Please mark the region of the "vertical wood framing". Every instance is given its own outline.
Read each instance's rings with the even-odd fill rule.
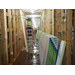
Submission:
[[[72,43],[71,45],[72,39],[72,10],[70,9],[51,9],[53,10],[49,9],[46,9],[45,20],[45,21],[44,25],[45,23],[44,28],[45,28],[44,31],[48,33],[56,36],[59,37],[59,46],[60,48],[60,44],[61,40],[63,40],[67,42],[64,56],[63,60],[63,64],[66,65],[66,64],[69,65],[71,64],[71,47]],[[75,59],[74,61],[75,57],[74,55],[75,55],[74,47],[73,49],[73,61],[75,64]],[[62,19],[62,14],[65,14],[65,17],[63,18]],[[74,9],[74,13],[75,15],[75,11]],[[75,20],[75,16],[74,14],[74,18]],[[75,27],[74,30],[75,32]],[[75,25],[75,22],[74,23]],[[75,35],[74,36],[75,38]]]
[[[67,30],[67,33],[66,31],[67,35],[67,41],[65,55],[66,53],[66,63],[67,65],[71,65],[71,46],[72,34],[72,10],[71,9],[67,9],[67,28],[66,26]]]
[[[63,29],[64,33],[64,36],[63,34],[64,39],[63,40],[67,42],[66,38],[67,34],[66,35],[67,27],[66,29],[67,25],[67,21],[65,21],[64,24],[64,29],[63,27],[64,31]],[[64,51],[64,55],[62,63],[63,65],[67,62],[64,60],[66,60],[65,56],[66,58],[66,55]],[[65,12],[64,11],[65,15],[64,21],[65,20],[67,19],[67,13],[66,15],[67,11],[66,13],[67,9],[64,10]],[[65,50],[66,50],[66,49],[65,48]]]
[[[2,54],[3,56],[2,55],[3,59],[3,64],[6,65],[8,64],[8,57],[7,44],[7,34],[6,21],[6,13],[5,9],[0,9],[1,19],[1,31],[2,35],[1,39],[3,40],[1,40],[2,46]]]
[[[19,25],[18,18],[19,17],[16,17],[16,23],[17,35],[17,43],[18,47],[17,45],[18,51],[19,54],[19,31],[18,27],[19,29],[18,23]],[[16,11],[16,15],[18,15],[19,12],[17,8]]]
[[[16,28],[15,24],[16,26],[15,21],[15,16],[13,16],[13,23],[14,35],[14,57],[18,56],[17,55],[16,48]],[[12,15],[15,14],[15,9],[12,9]]]
[[[13,10],[9,9],[0,9],[0,17],[1,15],[0,20],[0,64],[5,64],[3,65],[12,64],[15,59],[16,57],[17,59],[18,54],[19,54],[21,49],[23,49],[24,45],[23,41],[24,43],[24,40],[23,40],[25,36],[24,35],[22,24],[22,22],[21,18],[20,18],[17,16],[12,16],[15,15],[20,15],[20,13],[18,9],[11,9]],[[17,33],[17,37],[16,39],[16,35]],[[16,44],[17,42],[17,46]],[[18,50],[18,53],[17,52]]]
[[[54,9],[52,9],[52,35],[54,35]]]
[[[74,36],[73,45],[73,65],[75,65],[75,32],[74,32]],[[74,10],[74,31],[75,31],[75,8]]]
[[[2,40],[1,29],[1,16],[0,19],[0,65],[4,64],[3,63],[2,58],[3,60],[2,56],[3,57],[2,53],[3,55],[2,48]],[[1,15],[1,8],[0,10],[0,17]]]
[[[11,9],[9,9],[8,12],[9,16],[8,14],[9,19],[8,17],[9,23],[8,21],[9,25],[9,35],[10,45],[10,63],[14,62],[13,61],[13,55],[11,55],[12,52],[13,54],[12,42],[12,31],[11,18]]]

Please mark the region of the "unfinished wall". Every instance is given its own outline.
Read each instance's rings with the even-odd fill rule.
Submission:
[[[43,19],[44,18],[46,19],[41,20],[41,26],[40,30],[41,30],[48,33],[56,36],[59,37],[59,47],[60,45],[61,40],[63,40],[67,42],[64,56],[63,63],[61,63],[67,65],[65,64],[69,65],[73,63],[71,63],[72,61],[71,57],[72,43],[72,22],[73,24],[72,17],[72,9],[44,9],[43,13],[44,11],[44,16],[42,12]],[[75,56],[73,54],[73,61],[75,62],[74,60]],[[65,14],[65,17],[62,18],[62,15]],[[73,49],[73,53],[75,53],[74,48]]]
[[[0,9],[0,42],[1,40],[0,45],[0,56],[1,60],[0,58],[0,64],[4,64],[4,65],[8,64],[12,64],[19,54],[21,50],[22,48],[23,50],[24,44],[24,35],[23,30],[21,17],[20,10],[18,9]],[[25,21],[24,19],[23,21]],[[2,44],[2,48],[1,46]]]
[[[44,9],[41,16],[41,23],[40,30],[41,30],[47,33],[54,35],[54,9]]]
[[[59,43],[59,47],[60,45],[60,41],[63,40],[67,42],[66,47],[65,53],[63,61],[63,65],[64,64],[70,65],[71,63],[71,47],[72,43],[71,45],[72,40],[71,42],[72,38],[72,10],[70,9],[59,9],[55,10],[55,36],[58,36],[60,40]],[[65,16],[63,19],[62,16],[63,12],[65,15]]]

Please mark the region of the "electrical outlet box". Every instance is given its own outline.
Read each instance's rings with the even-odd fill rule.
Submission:
[[[63,14],[61,15],[64,20],[65,17],[65,13],[61,13]]]
[[[17,37],[17,34],[16,35]]]
[[[12,55],[13,55],[13,52],[9,53]]]

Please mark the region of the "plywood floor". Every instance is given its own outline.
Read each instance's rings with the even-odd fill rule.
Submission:
[[[21,51],[21,52],[13,64],[14,65],[40,65],[39,56],[38,41],[37,40],[36,41],[34,36],[34,42],[35,41],[33,46],[28,46],[29,50],[29,52],[23,51]]]

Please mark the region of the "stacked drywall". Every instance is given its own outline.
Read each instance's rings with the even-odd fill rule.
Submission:
[[[58,47],[58,38],[54,36],[50,35],[47,35],[43,32],[39,31],[40,36],[39,37],[39,50],[40,64],[42,65],[46,65],[44,64],[48,65],[55,64],[56,60],[57,51]],[[50,58],[50,56],[51,57],[51,61]],[[50,46],[50,44],[51,44],[51,45]],[[54,54],[53,55],[53,53],[54,53]],[[51,56],[51,55],[52,55],[53,56]],[[50,60],[50,61],[49,62],[49,60]],[[53,62],[55,63],[52,63]]]

